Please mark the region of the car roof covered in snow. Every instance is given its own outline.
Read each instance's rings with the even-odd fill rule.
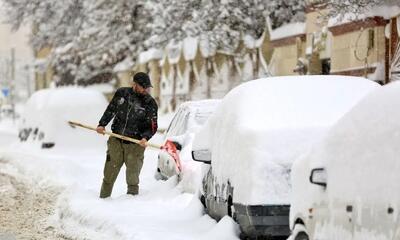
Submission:
[[[277,196],[276,201],[283,198],[288,200],[288,171],[293,161],[310,148],[313,143],[320,138],[322,134],[362,98],[368,93],[378,87],[377,83],[358,77],[334,76],[292,76],[267,78],[251,81],[238,86],[227,94],[207,123],[198,133],[193,144],[193,150],[206,149],[211,149],[213,171],[219,179],[235,182],[248,193],[242,193],[236,188],[236,194],[242,203],[259,203],[267,196]],[[260,191],[252,190],[257,185]],[[266,185],[275,185],[267,189]],[[280,194],[283,190],[284,196]]]
[[[219,99],[206,99],[206,100],[188,101],[185,102],[180,105],[179,108],[187,108],[193,110],[198,109],[202,110],[213,109],[222,101]]]

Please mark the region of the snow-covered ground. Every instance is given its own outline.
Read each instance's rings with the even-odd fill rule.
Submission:
[[[123,167],[115,184],[112,197],[108,199],[98,199],[106,150],[104,144],[92,151],[74,151],[39,149],[26,143],[22,144],[18,142],[16,126],[9,120],[2,120],[0,124],[0,156],[1,162],[0,175],[20,181],[27,190],[22,196],[18,197],[20,203],[28,201],[37,201],[33,207],[26,206],[27,214],[17,215],[21,218],[32,219],[32,211],[40,212],[46,194],[51,201],[46,205],[44,212],[41,216],[41,224],[34,223],[35,233],[50,231],[58,239],[66,238],[81,239],[237,239],[239,232],[238,227],[231,218],[224,218],[218,223],[205,214],[202,206],[196,195],[183,192],[181,186],[176,184],[176,178],[165,181],[156,181],[153,176],[157,160],[157,150],[147,149],[145,153],[145,159],[140,178],[140,194],[136,196],[126,196],[125,168]],[[4,202],[5,196],[15,195],[15,190],[12,183],[7,179],[0,183],[0,205],[10,205],[10,216],[16,216],[13,212],[20,211],[25,212],[22,203],[17,208],[15,202],[11,203]],[[9,227],[15,219],[6,219],[10,224],[0,224],[0,235],[6,232],[19,237],[24,235],[29,228]],[[156,135],[151,141],[158,143],[162,142],[161,135]],[[28,198],[32,192],[39,192],[36,198]],[[70,131],[88,131],[79,129]]]

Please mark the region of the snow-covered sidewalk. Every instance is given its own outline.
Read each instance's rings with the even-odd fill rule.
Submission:
[[[237,239],[238,233],[238,228],[231,218],[224,218],[218,223],[205,214],[198,197],[193,194],[183,192],[182,186],[176,184],[176,178],[168,181],[157,181],[153,178],[157,159],[157,150],[146,149],[145,160],[141,175],[140,196],[126,196],[125,170],[123,166],[115,185],[112,198],[106,199],[98,199],[104,162],[105,144],[94,151],[86,151],[74,152],[68,149],[58,150],[38,149],[26,144],[15,143],[5,150],[4,147],[0,155],[9,167],[2,169],[3,173],[19,181],[23,178],[26,186],[37,186],[32,191],[43,191],[44,195],[39,194],[38,198],[32,197],[23,201],[43,202],[47,199],[55,201],[54,209],[46,210],[41,208],[41,204],[32,203],[51,216],[42,226],[60,238],[83,239]],[[0,139],[7,137],[5,132],[0,132]],[[157,135],[153,141],[161,141]],[[48,206],[53,206],[51,201]],[[15,221],[9,218],[9,222]],[[21,231],[26,231],[21,229],[14,229]]]

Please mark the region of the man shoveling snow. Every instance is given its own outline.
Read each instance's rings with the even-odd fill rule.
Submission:
[[[104,170],[104,176],[99,198],[106,198],[110,196],[116,179],[123,164],[125,163],[126,169],[127,194],[137,195],[139,192],[139,175],[143,164],[144,152],[147,142],[157,131],[157,111],[158,107],[156,101],[148,94],[148,89],[152,86],[148,75],[142,72],[134,74],[132,87],[124,87],[117,90],[111,101],[100,120],[96,131],[101,134],[104,134],[106,125],[113,119],[111,128],[113,133],[140,140],[138,144],[111,136],[108,140],[107,145],[107,155]]]

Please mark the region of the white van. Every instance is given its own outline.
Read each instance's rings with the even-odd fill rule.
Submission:
[[[203,129],[198,132],[193,143],[193,159],[211,164],[203,180],[202,195],[202,201],[207,211],[213,218],[219,219],[226,215],[232,216],[240,225],[243,235],[248,236],[289,236],[290,172],[293,161],[301,155],[308,151],[315,142],[342,116],[363,97],[372,90],[376,89],[379,85],[363,78],[338,76],[291,76],[289,77],[273,77],[251,81],[238,86],[227,94],[208,121]]]
[[[383,240],[391,240],[400,239],[400,114],[400,82],[394,82],[379,89],[368,95],[348,113],[332,128],[324,139],[305,157],[295,162],[292,169],[293,198],[290,213],[290,224],[293,230],[292,239],[341,239],[364,240],[368,239]]]

